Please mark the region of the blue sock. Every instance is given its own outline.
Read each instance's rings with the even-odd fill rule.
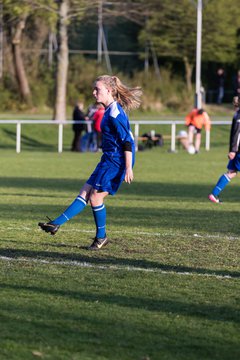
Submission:
[[[212,193],[214,196],[218,196],[220,193],[226,186],[230,181],[231,180],[228,176],[227,174],[223,174],[219,179],[217,183],[212,192]]]
[[[94,207],[92,205],[92,209],[96,226],[96,237],[99,238],[104,238],[106,235],[106,209],[104,204],[102,204],[102,205]]]
[[[80,196],[78,196],[66,210],[58,217],[51,222],[52,223],[57,225],[61,225],[63,224],[79,213],[85,208],[86,204],[86,200]]]

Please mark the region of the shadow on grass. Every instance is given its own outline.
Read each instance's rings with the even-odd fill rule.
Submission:
[[[80,187],[84,184],[86,180],[76,179],[59,179],[61,178],[53,179],[34,178],[14,177],[0,177],[0,188],[9,187],[13,187],[21,189],[36,189],[36,193],[40,188],[41,190],[41,196],[38,192],[38,196],[44,197],[53,196],[48,192],[54,190],[58,192],[61,191],[67,191],[65,190],[73,191],[73,194],[79,191]],[[56,193],[56,198],[58,197]]]
[[[229,306],[216,306],[161,299],[147,299],[142,297],[122,295],[87,292],[88,285],[84,283],[84,290],[50,289],[39,285],[35,286],[25,286],[2,283],[0,289],[7,296],[9,292],[11,299],[1,302],[1,320],[4,325],[2,333],[2,344],[11,342],[11,347],[2,349],[7,359],[14,358],[23,359],[30,358],[29,349],[39,349],[39,344],[47,344],[47,347],[43,347],[43,358],[62,359],[72,358],[81,359],[113,359],[117,360],[128,359],[179,359],[232,360],[239,359],[239,354],[236,337],[229,336],[229,331],[226,325],[227,341],[222,341],[223,335],[223,326],[226,321],[229,327],[237,326],[234,309]],[[221,329],[214,333],[213,329],[217,325],[205,323],[208,319],[212,319],[221,325]],[[16,357],[15,343],[22,344],[22,348],[18,347],[18,352]],[[181,314],[186,317],[187,321],[178,318]],[[190,327],[185,323],[190,319]],[[200,325],[196,326],[196,321],[200,321]],[[18,297],[20,304],[15,302]],[[27,351],[23,352],[26,347]]]
[[[125,196],[134,195],[145,201],[148,201],[148,197],[154,197],[156,200],[162,197],[166,198],[177,197],[180,199],[195,201],[200,199],[202,200],[206,200],[209,193],[215,184],[213,182],[212,187],[207,185],[197,184],[179,184],[135,181],[130,187],[128,184],[123,183],[118,194],[124,194]],[[73,191],[73,196],[81,188],[87,179],[79,179],[46,178],[12,177],[0,177],[0,187],[5,188],[14,187],[22,189],[36,189],[37,191],[40,189],[45,189],[40,193],[45,197],[49,196],[49,190],[62,191]],[[239,186],[233,186],[229,185],[224,192],[227,196],[228,201],[233,201],[240,200],[239,190]]]
[[[57,145],[53,146],[55,145],[46,144],[26,135],[21,134],[21,145],[24,146],[31,147],[31,151],[36,149],[37,150],[39,151],[40,149],[43,150],[50,151],[54,149],[56,149]],[[15,142],[16,142],[16,133],[17,132],[6,129],[2,129],[5,134],[6,135]],[[14,148],[17,146],[9,145],[0,145],[0,147],[5,148]]]
[[[215,270],[203,268],[196,268],[184,266],[176,266],[161,264],[155,261],[130,259],[125,258],[105,257],[98,257],[96,258],[91,256],[72,253],[64,253],[49,251],[40,251],[20,249],[0,249],[0,256],[8,257],[16,259],[22,258],[35,259],[40,259],[54,261],[63,261],[63,266],[65,261],[76,261],[80,263],[84,266],[84,263],[88,263],[94,265],[118,266],[122,266],[136,268],[140,268],[152,270],[158,270],[166,272],[198,274],[207,275],[225,276],[229,276],[235,278],[240,278],[240,272],[235,271],[221,270]]]
[[[124,183],[116,197],[116,200],[124,198],[124,202],[117,203],[117,207],[114,206],[115,199],[108,199],[112,201],[107,202],[108,220],[113,226],[117,226],[121,229],[123,224],[131,229],[132,227],[138,228],[144,226],[152,231],[167,230],[187,231],[194,232],[221,233],[231,236],[240,234],[240,229],[236,226],[231,225],[239,223],[239,212],[231,210],[228,205],[231,201],[235,202],[239,197],[239,187],[229,185],[224,194],[227,199],[226,204],[219,205],[210,203],[207,198],[209,191],[208,185],[190,184],[174,184],[149,182],[137,182],[129,186]],[[8,195],[12,195],[16,197],[13,204],[0,204],[1,220],[9,219],[12,223],[13,214],[15,219],[24,221],[28,219],[36,218],[36,223],[44,219],[45,214],[53,218],[59,215],[77,195],[80,188],[85,180],[73,179],[49,179],[0,177],[0,188],[18,188],[12,194],[8,189]],[[37,199],[42,197],[51,198],[52,204],[56,198],[56,206],[43,204],[39,205]],[[62,196],[60,191],[64,192],[63,197],[66,198],[66,191],[72,192],[72,198],[67,200],[64,206],[58,204],[65,202],[65,200],[58,201]],[[35,203],[27,205],[22,203],[23,196],[36,198]],[[84,213],[84,222],[93,224],[93,219]],[[198,208],[198,202],[202,203],[207,202],[205,208]],[[184,202],[186,207],[190,203],[190,208],[184,208]],[[136,201],[128,204],[128,200],[132,200]],[[140,207],[138,201],[142,203]],[[31,195],[31,191],[35,192]]]
[[[147,310],[153,312],[160,312],[171,313],[185,316],[206,318],[210,320],[223,321],[230,321],[239,324],[240,320],[237,314],[236,309],[230,306],[219,306],[203,304],[196,304],[171,300],[165,300],[149,298],[145,298],[112,294],[104,294],[100,293],[94,294],[89,292],[77,290],[78,291],[52,289],[35,286],[26,286],[0,283],[0,289],[9,289],[25,291],[47,295],[64,297],[76,300],[91,302],[97,302],[104,303],[108,305],[116,305],[130,308]]]
[[[193,235],[194,233],[206,235],[205,241],[209,240],[208,235],[217,233],[222,234],[223,238],[227,236],[229,241],[229,247],[235,240],[230,238],[236,236],[240,236],[240,231],[238,227],[231,224],[238,224],[239,218],[239,211],[224,210],[222,206],[217,212],[215,204],[210,204],[207,209],[182,209],[180,205],[176,208],[175,202],[172,206],[168,200],[167,206],[164,201],[156,208],[153,203],[153,208],[137,206],[121,206],[116,208],[113,204],[107,203],[108,223],[116,227],[121,231],[124,228],[134,232],[136,236],[138,231],[146,231],[154,237],[154,232],[160,233],[171,232],[173,237],[182,231]],[[51,205],[23,204],[15,202],[10,204],[0,204],[1,220],[10,221],[10,226],[15,227],[18,232],[21,228],[24,233],[24,226],[33,227],[29,222],[35,221],[36,226],[36,230],[38,221],[46,221],[46,214],[52,219],[61,214],[74,198],[70,200],[66,198],[66,205],[59,205],[59,199],[56,200],[57,205]],[[86,226],[90,225],[94,229],[94,221],[90,206],[88,206],[83,212],[75,217],[72,222],[77,228],[79,225],[79,220]],[[119,233],[119,241],[124,235],[124,231],[123,234]],[[20,228],[17,224],[21,222]],[[219,241],[221,239],[219,234]]]

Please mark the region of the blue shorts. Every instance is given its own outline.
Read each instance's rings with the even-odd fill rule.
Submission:
[[[239,171],[240,171],[240,153],[237,153],[234,159],[229,161],[227,167],[228,170]]]
[[[125,163],[118,165],[106,159],[103,154],[103,157],[90,177],[87,181],[87,184],[91,185],[93,188],[102,192],[107,192],[111,195],[115,194],[123,181],[125,176]]]

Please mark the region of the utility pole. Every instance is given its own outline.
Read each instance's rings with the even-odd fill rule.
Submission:
[[[99,0],[98,5],[98,37],[97,56],[98,63],[100,64],[102,60],[102,51],[103,35],[103,31],[102,14],[102,10],[103,5],[102,0]]]
[[[3,77],[3,8],[2,1],[0,0],[0,79],[4,78]]]
[[[196,55],[196,106],[199,110],[202,106],[202,102],[201,85],[201,62],[202,42],[202,0],[197,0],[197,34]]]
[[[99,65],[102,61],[103,49],[106,63],[107,69],[110,75],[112,72],[112,71],[110,59],[108,51],[107,42],[104,31],[103,24],[103,5],[111,5],[110,1],[103,4],[103,0],[99,0],[98,5],[98,42],[97,47],[98,63]]]

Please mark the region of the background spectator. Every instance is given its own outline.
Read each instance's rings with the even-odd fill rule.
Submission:
[[[204,126],[206,131],[210,131],[211,124],[210,119],[207,113],[204,109],[198,109],[194,108],[185,118],[185,122],[188,127],[188,137],[189,147],[193,148],[193,143],[194,137],[195,135],[195,153],[198,153],[200,149],[201,141],[201,131],[203,126]],[[191,152],[192,154],[192,149]]]
[[[240,95],[240,70],[238,70],[236,76],[234,78],[233,82],[234,92],[234,96],[236,96]]]
[[[87,131],[85,135],[84,135],[82,139],[81,146],[82,151],[95,151],[96,149],[96,141],[94,141],[94,133],[92,124],[87,123]],[[94,120],[94,115],[97,110],[97,103],[92,103],[88,108],[86,119],[93,122]]]
[[[223,68],[219,68],[217,71],[217,95],[217,104],[220,105],[222,103],[224,95],[224,91],[225,75],[224,70]]]
[[[81,139],[81,135],[83,130],[85,130],[85,124],[73,124],[72,128],[74,132],[74,137],[72,143],[71,151],[73,151],[77,152],[81,151],[80,145]],[[72,117],[74,121],[84,121],[86,118],[85,113],[84,115],[83,109],[84,105],[83,102],[79,101],[76,105],[73,111],[73,115]]]

